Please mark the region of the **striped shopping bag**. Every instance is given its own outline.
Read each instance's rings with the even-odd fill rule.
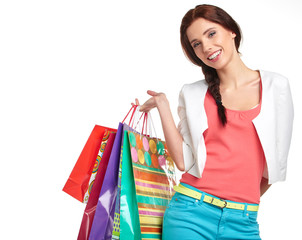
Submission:
[[[161,239],[163,215],[166,208],[174,193],[173,187],[176,183],[176,178],[174,164],[168,152],[164,141],[146,136],[133,131],[128,131],[129,146],[132,163],[133,175],[139,219],[141,239]]]

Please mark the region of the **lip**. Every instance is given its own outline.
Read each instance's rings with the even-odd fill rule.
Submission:
[[[219,58],[221,54],[222,50],[221,50],[221,49],[214,52],[209,55],[208,55],[207,59],[212,62],[216,62]],[[220,53],[215,57],[217,58],[212,59],[212,60],[208,58],[210,57],[214,54],[218,52],[219,52],[220,51]]]

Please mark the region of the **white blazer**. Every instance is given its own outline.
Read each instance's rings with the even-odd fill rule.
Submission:
[[[261,110],[257,117],[252,120],[255,127],[261,143],[266,159],[266,167],[263,176],[269,180],[268,183],[272,184],[278,181],[283,181],[286,179],[287,159],[291,140],[293,123],[294,112],[290,87],[287,78],[279,74],[262,70],[259,70],[262,84],[262,97]],[[207,121],[207,117],[204,106],[204,101],[208,86],[205,80],[201,80],[194,83],[184,85],[180,91],[179,98],[178,114],[180,118],[178,129],[183,137],[183,154],[185,171],[199,178],[201,177],[206,163],[206,148],[204,140],[203,133],[208,127]]]

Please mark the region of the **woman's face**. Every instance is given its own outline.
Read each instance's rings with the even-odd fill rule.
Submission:
[[[218,70],[223,68],[232,60],[233,56],[237,53],[234,39],[236,36],[236,34],[226,29],[220,25],[207,20],[202,18],[198,18],[188,27],[187,32],[187,36],[190,43],[196,54],[200,60],[207,65]]]

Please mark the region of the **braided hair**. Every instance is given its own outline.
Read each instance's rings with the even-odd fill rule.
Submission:
[[[225,111],[226,111],[225,108],[222,103],[222,100],[220,92],[220,82],[219,78],[215,69],[208,67],[206,67],[202,69],[205,76],[205,79],[208,84],[208,87],[211,94],[215,100],[216,102],[218,114],[221,122],[224,127],[227,122]]]

